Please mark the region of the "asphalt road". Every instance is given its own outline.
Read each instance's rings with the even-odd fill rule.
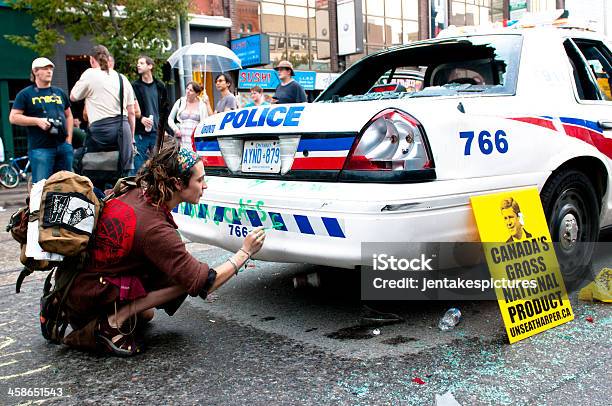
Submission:
[[[161,404],[255,404],[377,404],[435,405],[435,395],[450,392],[461,405],[500,404],[611,404],[612,312],[609,305],[579,302],[573,294],[571,298],[576,320],[509,346],[496,302],[391,302],[367,304],[376,310],[398,314],[404,321],[393,325],[363,326],[364,318],[374,314],[360,301],[358,273],[303,265],[258,263],[205,300],[190,298],[173,318],[159,312],[146,330],[147,352],[132,359],[121,359],[82,353],[46,343],[39,333],[37,315],[43,272],[28,278],[20,295],[13,292],[18,268],[17,245],[3,232],[0,238],[0,404]],[[455,329],[444,333],[435,327],[446,308],[459,306],[465,318]],[[199,259],[215,264],[228,257],[225,251],[204,245],[187,244]],[[293,289],[293,276],[320,271],[321,287]],[[9,396],[17,388],[56,388],[56,396]],[[5,223],[9,214],[0,212],[0,225]],[[423,385],[412,381],[420,377]],[[584,320],[591,315],[593,323]]]

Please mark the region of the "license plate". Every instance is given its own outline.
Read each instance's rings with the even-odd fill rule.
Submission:
[[[280,149],[280,144],[278,140],[250,140],[244,142],[244,147],[242,161],[242,172],[275,173],[279,173],[281,168]]]

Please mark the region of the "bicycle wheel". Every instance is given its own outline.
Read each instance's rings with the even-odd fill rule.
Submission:
[[[0,167],[0,184],[7,188],[13,188],[17,186],[19,182],[19,175],[17,171],[13,167],[8,164],[2,164]]]

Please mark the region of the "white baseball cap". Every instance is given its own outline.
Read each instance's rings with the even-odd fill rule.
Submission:
[[[54,65],[52,61],[47,58],[43,57],[40,57],[33,60],[31,69],[33,70],[37,68],[42,68],[48,66],[54,67]]]

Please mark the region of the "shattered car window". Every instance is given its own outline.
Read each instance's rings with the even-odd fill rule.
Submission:
[[[488,35],[443,39],[439,41],[392,48],[364,58],[346,71],[320,95],[317,101],[346,101],[390,98],[448,96],[470,93],[495,94],[514,94],[517,80],[522,38],[520,34],[511,35]]]

